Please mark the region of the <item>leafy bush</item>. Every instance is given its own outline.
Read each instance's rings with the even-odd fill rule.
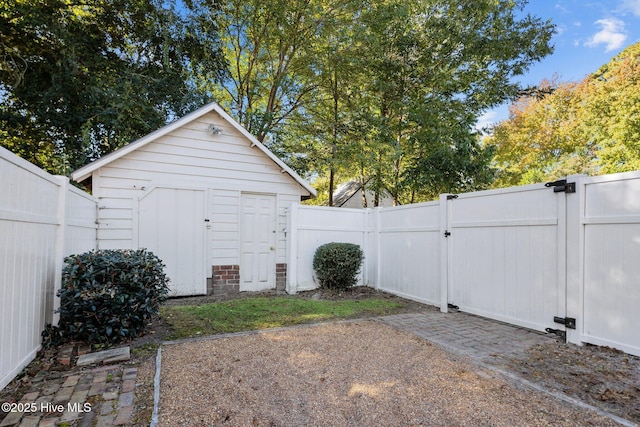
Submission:
[[[58,294],[61,298],[59,332],[50,328],[43,332],[43,339],[79,340],[91,343],[103,343],[110,344],[133,338],[142,333],[151,316],[157,313],[162,302],[166,299],[168,292],[168,279],[164,272],[164,266],[161,260],[151,252],[142,250],[99,250],[66,257],[62,278],[62,287]]]
[[[315,253],[313,261],[313,267],[321,286],[328,289],[345,290],[357,283],[357,276],[361,268],[364,257],[362,250],[359,245],[348,243],[329,243],[318,247]]]

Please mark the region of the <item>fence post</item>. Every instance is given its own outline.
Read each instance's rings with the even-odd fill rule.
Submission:
[[[380,211],[381,207],[374,208],[375,214],[375,247],[376,253],[375,288],[380,290],[381,282],[381,273],[383,259],[382,261],[381,257],[381,228]]]
[[[287,249],[286,255],[287,261],[286,287],[285,288],[287,293],[292,294],[297,293],[297,284],[298,262],[297,258],[298,249],[297,245],[298,241],[298,210],[300,205],[297,203],[293,203],[288,207],[286,231]]]
[[[449,239],[445,234],[448,229],[449,218],[447,194],[441,194],[439,201],[440,219],[439,217],[440,233],[440,311],[447,314],[448,308],[448,294],[449,272]]]
[[[363,208],[363,247],[362,247],[364,258],[362,268],[363,285],[375,288],[377,288],[375,275],[369,268],[373,265],[371,257],[376,245],[373,233],[375,232],[375,228],[373,224],[374,220],[374,211],[370,208]]]
[[[584,252],[585,248],[583,219],[586,193],[586,188],[589,178],[584,175],[575,175],[567,177],[567,181],[576,181],[576,193],[567,195],[566,202],[566,248],[559,248],[566,251],[566,317],[576,318],[576,329],[566,329],[566,341],[573,344],[582,345],[584,318],[583,290],[584,284]]]
[[[54,273],[53,288],[51,297],[53,302],[53,311],[51,314],[51,324],[56,326],[59,322],[60,316],[57,311],[60,307],[60,298],[56,295],[61,288],[62,282],[62,274],[65,252],[65,238],[67,222],[66,219],[66,201],[69,183],[69,178],[62,176],[56,176],[59,183],[58,191],[57,210],[56,214],[58,223],[56,231],[54,257]]]

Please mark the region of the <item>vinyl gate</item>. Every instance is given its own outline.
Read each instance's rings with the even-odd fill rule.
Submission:
[[[311,265],[314,252],[320,244],[335,241],[359,243],[366,254],[361,283],[408,298],[439,306],[445,313],[450,303],[463,311],[537,330],[556,333],[572,343],[587,343],[610,346],[640,357],[640,202],[640,171],[597,177],[573,176],[555,186],[540,184],[456,195],[444,195],[436,202],[389,208],[363,209],[322,208],[292,205],[287,223],[288,255],[287,291],[307,290],[317,286]]]
[[[501,190],[463,194],[446,199],[448,223],[446,234],[448,249],[448,303],[457,306],[463,311],[537,330],[543,331],[548,328],[564,330],[564,326],[554,323],[554,317],[565,318],[566,306],[566,262],[564,249],[566,245],[566,193],[538,185]]]

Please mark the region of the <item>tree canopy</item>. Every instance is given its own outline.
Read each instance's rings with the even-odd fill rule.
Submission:
[[[510,107],[510,118],[496,126],[491,137],[486,141],[496,149],[495,163],[500,171],[496,185],[515,185],[552,180],[572,174],[600,174],[621,172],[640,169],[640,43],[636,43],[623,51],[606,64],[580,82],[542,82],[540,86],[547,91],[545,96],[524,95]]]
[[[198,21],[199,17],[187,8],[179,14],[171,4],[152,0],[86,0],[80,3],[63,0],[15,0],[0,2],[0,94],[2,101],[0,108],[0,143],[40,166],[55,173],[66,174],[90,161],[158,128],[170,118],[181,115],[202,103],[204,98],[195,91],[189,75],[194,68],[202,67],[212,70],[211,76],[224,67],[223,57],[215,49],[215,28],[207,28]]]
[[[225,108],[235,111],[241,122],[259,136],[271,148],[309,177],[329,175],[328,193],[333,190],[333,175],[340,175],[342,181],[355,178],[362,182],[371,178],[376,195],[387,189],[399,203],[429,199],[444,191],[456,191],[485,187],[492,181],[491,154],[481,144],[473,126],[478,116],[485,110],[515,96],[520,89],[511,78],[524,73],[530,65],[551,52],[549,42],[554,27],[550,22],[522,13],[523,1],[496,1],[420,0],[409,2],[397,0],[369,1],[300,0],[284,4],[274,0],[239,2],[240,6],[223,7],[223,39],[231,41],[223,45],[227,61],[236,65],[220,90]],[[278,31],[262,31],[271,21]],[[242,24],[253,30],[237,35]],[[287,68],[286,80],[280,71]]]
[[[369,181],[377,195],[387,190],[398,204],[426,200],[440,193],[484,188],[492,182],[495,170],[490,166],[494,147],[485,148],[473,127],[481,112],[516,96],[521,90],[512,80],[553,50],[549,43],[555,27],[549,22],[523,12],[526,0],[290,0],[231,0],[227,2],[187,0],[173,5],[169,0],[85,0],[80,6],[67,0],[15,0],[11,6],[0,0],[0,96],[4,97],[0,112],[0,143],[52,171],[63,174],[150,131],[209,100],[215,100],[269,148],[307,178],[322,180],[331,194],[336,182],[350,180]]]

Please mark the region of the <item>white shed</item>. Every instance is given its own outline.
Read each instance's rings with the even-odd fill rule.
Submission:
[[[213,294],[278,288],[284,290],[286,278],[286,241],[285,236],[286,206],[317,195],[314,189],[234,120],[217,103],[211,103],[152,133],[75,171],[70,177],[77,182],[87,181],[98,201],[98,248],[103,249],[125,249],[146,248],[157,254],[166,264],[172,296]]]

